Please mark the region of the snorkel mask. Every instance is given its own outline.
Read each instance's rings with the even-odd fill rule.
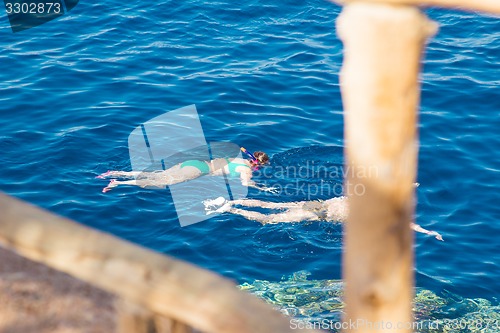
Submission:
[[[253,154],[243,147],[241,147],[240,150],[250,158],[252,165],[252,171],[257,171],[261,165],[261,164],[259,161]]]

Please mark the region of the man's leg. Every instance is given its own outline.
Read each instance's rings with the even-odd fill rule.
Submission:
[[[239,205],[239,206],[252,207],[259,207],[269,209],[280,209],[295,208],[302,204],[303,203],[297,202],[272,202],[253,199],[241,199],[237,200],[229,201],[232,206]]]
[[[227,212],[232,214],[241,216],[249,220],[257,221],[264,225],[267,224],[285,223],[307,221],[313,221],[318,220],[318,217],[313,213],[297,209],[287,209],[285,212],[276,214],[265,214],[258,212],[227,206],[223,206],[222,209],[226,207],[228,208],[225,210],[218,210],[218,212]]]
[[[257,207],[269,209],[280,209],[297,208],[302,205],[302,202],[286,202],[278,203],[265,201],[254,199],[241,199],[229,201],[222,197],[211,200],[206,200],[203,202],[207,210],[217,208],[227,204],[227,205],[232,206]]]

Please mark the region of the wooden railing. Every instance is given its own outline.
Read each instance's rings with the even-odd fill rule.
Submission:
[[[239,290],[234,283],[218,275],[190,264],[165,256],[99,231],[92,229],[0,193],[0,245],[16,252],[25,257],[62,271],[111,293],[119,297],[122,301],[119,307],[118,331],[122,333],[131,332],[137,333],[156,332],[185,333],[192,332],[192,328],[204,333],[288,333],[297,331],[291,329],[289,320],[270,306],[254,296]],[[309,329],[302,332],[314,332]]]

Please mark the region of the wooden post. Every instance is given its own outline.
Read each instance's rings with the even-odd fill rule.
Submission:
[[[412,315],[411,304],[413,293],[413,237],[409,226],[414,210],[414,193],[413,184],[416,178],[417,148],[416,122],[420,88],[418,82],[420,60],[426,38],[435,32],[437,26],[428,20],[417,8],[412,7],[356,2],[345,6],[337,22],[338,33],[344,44],[344,62],[341,74],[341,83],[345,117],[346,163],[348,175],[346,181],[350,207],[350,213],[346,227],[344,262],[345,296],[346,302],[345,331],[368,332],[411,332]]]

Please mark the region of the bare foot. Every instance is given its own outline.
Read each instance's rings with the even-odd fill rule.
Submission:
[[[219,207],[225,203],[226,201],[226,199],[222,197],[219,197],[215,199],[208,199],[203,201],[203,205],[204,204],[206,208],[213,207]]]
[[[112,188],[117,186],[116,181],[116,180],[112,179],[114,180],[111,180],[109,184],[104,189],[103,187],[102,193],[105,193],[111,191]]]
[[[97,176],[95,177],[101,179],[105,179],[107,177],[111,175],[111,171],[109,169],[108,171]]]

